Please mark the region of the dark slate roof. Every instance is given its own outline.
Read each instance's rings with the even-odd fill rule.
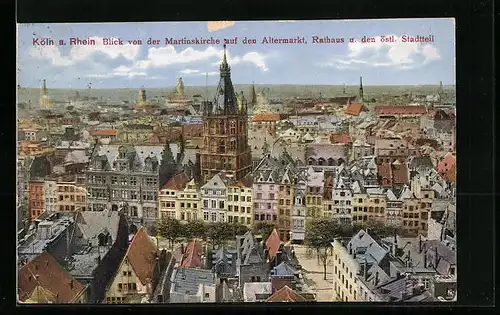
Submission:
[[[232,275],[236,274],[236,261],[233,261],[233,255],[229,251],[222,247],[214,254],[213,264],[215,273],[219,275]]]
[[[281,262],[278,266],[274,267],[272,271],[271,271],[273,276],[295,276],[298,272],[297,270],[285,262]]]
[[[352,251],[356,253],[356,260],[360,263],[367,262],[368,264],[377,263],[381,261],[385,256],[389,252],[380,245],[367,233],[362,229],[352,238],[348,244],[347,247],[348,250],[352,246]]]
[[[199,284],[210,285],[214,285],[214,273],[210,270],[199,269],[185,268],[180,268],[175,271],[176,273],[174,277],[173,291],[178,293],[182,293],[191,295],[195,295],[198,290]]]

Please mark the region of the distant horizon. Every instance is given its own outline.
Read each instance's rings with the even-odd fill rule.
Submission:
[[[137,87],[106,87],[100,88],[101,87],[86,88],[73,88],[53,87],[47,86],[47,90],[110,90],[121,89],[125,90],[146,88],[144,89],[164,89],[175,88],[177,85],[165,86],[161,87],[157,86],[146,86],[142,85]],[[359,87],[359,85],[340,85],[318,84],[274,84],[256,83],[253,85],[258,86],[304,86],[327,87]],[[398,85],[394,84],[380,85],[367,85],[363,84],[363,88],[370,87],[424,87],[439,86],[439,84],[406,84]],[[184,87],[185,89],[194,88],[217,87],[217,84],[212,84],[210,85],[185,85]],[[17,88],[26,89],[41,89],[41,86],[36,87],[30,86],[20,86]],[[443,87],[456,87],[456,84],[444,84],[443,82]],[[251,85],[254,83],[233,83],[233,85]]]

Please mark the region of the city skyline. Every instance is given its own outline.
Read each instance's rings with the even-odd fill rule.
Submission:
[[[358,85],[360,75],[365,86],[398,85],[438,85],[440,80],[445,85],[455,85],[454,19],[411,19],[407,20],[373,20],[270,22],[266,21],[240,22],[221,30],[209,32],[205,22],[160,23],[42,24],[18,25],[18,84],[23,87],[39,88],[44,77],[49,88],[85,88],[90,84],[95,88],[136,88],[142,86],[149,88],[171,87],[180,75],[189,86],[214,86],[219,78],[218,69],[222,52],[222,42],[218,45],[165,45],[165,38],[204,38],[211,37],[221,39],[238,37],[240,42],[244,37],[256,38],[257,45],[228,44],[228,61],[232,69],[233,84],[276,85]],[[366,36],[393,35],[400,37],[406,35],[434,35],[434,42],[425,44],[415,43],[311,44],[312,36],[345,38]],[[118,37],[124,39],[143,39],[143,45],[96,46],[33,46],[33,36],[40,38],[50,37],[56,41],[72,37],[93,38],[99,43],[101,38]],[[259,44],[263,36],[281,38],[303,36],[309,44]],[[156,46],[145,44],[149,37],[160,40],[161,44]],[[343,31],[324,31],[329,28],[336,30],[340,24]]]

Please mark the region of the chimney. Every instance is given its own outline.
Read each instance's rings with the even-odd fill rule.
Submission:
[[[379,279],[379,274],[378,270],[375,274],[375,285],[378,285]]]
[[[73,289],[74,285],[74,281],[75,280],[71,279],[69,284],[71,291]]]
[[[394,237],[394,243],[392,247],[393,253],[392,251],[393,256],[396,256],[397,254],[398,245],[397,242],[397,236],[395,232]]]
[[[423,254],[423,260],[424,268],[427,268],[427,256],[425,251]]]
[[[420,233],[419,236],[419,253],[422,253],[422,237]]]
[[[353,254],[352,245],[353,244],[349,244],[349,254],[352,255]]]
[[[435,246],[434,251],[435,251],[435,255],[434,259],[435,261],[434,266],[437,270],[438,262],[438,251],[437,246]]]
[[[181,253],[184,254],[185,252],[185,250],[184,243],[181,243]]]
[[[366,259],[365,260],[363,266],[364,266],[363,269],[363,276],[366,281],[367,279],[367,271],[368,267]]]

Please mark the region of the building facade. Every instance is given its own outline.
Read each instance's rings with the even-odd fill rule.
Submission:
[[[106,208],[112,211],[123,211],[129,220],[136,225],[146,225],[151,233],[155,226],[158,211],[159,169],[163,146],[98,145],[94,150],[89,167],[86,171],[87,210],[94,211],[101,211]]]

